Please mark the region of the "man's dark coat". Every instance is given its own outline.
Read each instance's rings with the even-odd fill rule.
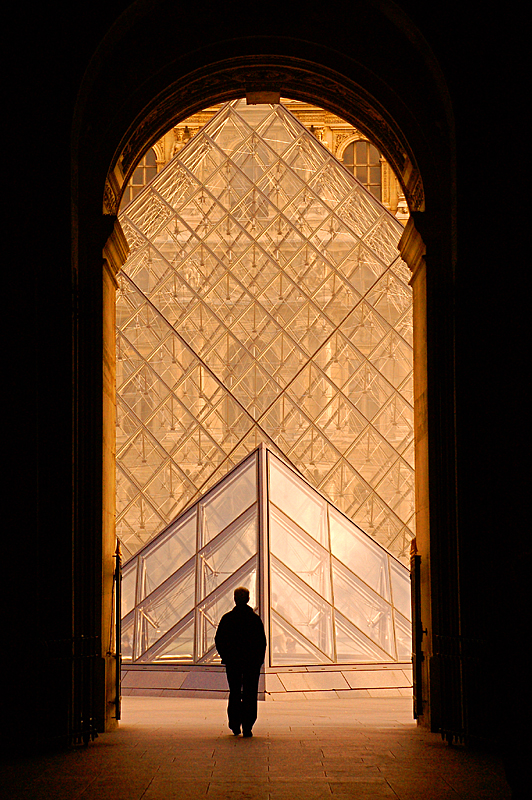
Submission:
[[[221,618],[215,637],[215,645],[223,664],[227,665],[238,664],[242,666],[259,667],[264,661],[266,646],[266,640],[262,620],[246,603],[237,605]]]

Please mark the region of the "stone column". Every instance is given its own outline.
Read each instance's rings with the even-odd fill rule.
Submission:
[[[411,285],[413,292],[413,339],[415,471],[416,533],[416,549],[421,558],[420,582],[421,606],[419,612],[423,629],[429,631],[431,616],[430,539],[429,494],[429,451],[428,428],[427,377],[427,307],[425,245],[421,236],[415,227],[412,216],[410,217],[400,240],[399,247],[402,257],[412,271]],[[430,636],[424,635],[422,645],[422,653],[416,656],[422,659],[422,684],[416,687],[417,694],[416,705],[422,712],[418,720],[423,723],[430,707],[429,686]]]
[[[103,560],[102,571],[102,653],[105,664],[105,697],[104,730],[111,730],[117,726],[116,713],[116,664],[113,605],[113,587],[114,555],[116,547],[115,517],[116,517],[115,449],[116,391],[115,347],[117,274],[127,259],[129,248],[119,223],[116,217],[112,231],[103,249],[103,382],[102,415],[103,442],[102,455],[102,554]]]

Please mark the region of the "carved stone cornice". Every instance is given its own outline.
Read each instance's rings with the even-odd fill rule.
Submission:
[[[423,184],[420,173],[417,169],[411,168],[406,184],[403,184],[403,190],[408,203],[409,209],[413,212],[425,212],[425,201]]]
[[[181,79],[170,88],[164,97],[145,111],[132,129],[119,157],[119,161],[126,181],[132,172],[136,163],[148,147],[152,145],[173,125],[210,105],[244,96],[250,92],[261,91],[280,92],[282,97],[290,97],[324,107],[356,127],[373,141],[383,153],[400,180],[411,210],[423,210],[424,198],[422,180],[407,143],[398,129],[370,95],[358,85],[331,69],[296,58],[284,57],[285,64],[279,65],[279,56],[262,56],[259,63],[256,57],[244,57],[197,70]]]
[[[105,184],[103,202],[103,211],[104,215],[117,215],[119,206],[122,188],[124,184],[124,177],[120,165],[116,164],[113,170],[109,171]]]
[[[114,283],[118,286],[115,275],[116,276],[126,261],[129,254],[129,246],[121,227],[115,215],[106,220],[110,226],[112,223],[112,230],[103,248],[104,269],[107,269],[111,275]]]
[[[402,258],[409,267],[412,273],[412,277],[411,282],[415,279],[416,273],[420,266],[424,263],[424,259],[426,252],[426,247],[421,235],[415,226],[414,220],[411,215],[408,220],[398,245]]]

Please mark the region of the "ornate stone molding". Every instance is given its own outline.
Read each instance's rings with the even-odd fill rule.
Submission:
[[[334,70],[295,58],[282,57],[287,62],[280,66],[278,57],[263,56],[257,64],[257,58],[244,57],[204,68],[184,77],[170,88],[164,98],[146,110],[131,131],[119,157],[119,162],[127,181],[137,161],[147,147],[153,144],[173,125],[210,105],[245,96],[248,92],[261,91],[280,92],[282,97],[292,97],[324,107],[358,128],[364,135],[369,137],[383,153],[400,179],[411,210],[422,210],[424,203],[423,187],[420,176],[406,142],[398,130],[367,92]]]
[[[103,202],[103,211],[104,215],[117,215],[120,201],[121,190],[124,184],[122,172],[119,165],[115,165],[114,169],[109,171],[105,184]]]
[[[403,188],[408,204],[410,211],[419,212],[423,212],[425,208],[424,188],[423,187],[421,176],[417,170],[412,170],[407,184]]]
[[[154,143],[153,148],[155,153],[156,159],[157,164],[164,164],[166,160],[165,157],[164,147],[161,141]]]
[[[343,154],[348,145],[354,142],[362,140],[368,141],[366,135],[355,129],[348,134],[341,133],[336,135],[337,146],[336,157],[341,161],[343,157]]]
[[[115,285],[118,286],[115,277],[118,273],[127,259],[129,252],[129,246],[119,223],[115,216],[111,233],[108,238],[103,248],[103,257],[104,267],[110,274]]]
[[[399,250],[403,259],[409,267],[412,273],[411,283],[414,280],[417,270],[423,262],[426,252],[426,246],[419,232],[415,226],[414,219],[410,217],[399,242]]]

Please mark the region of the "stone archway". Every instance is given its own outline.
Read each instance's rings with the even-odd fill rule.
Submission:
[[[104,197],[104,213],[117,214],[117,201],[138,160],[148,147],[154,144],[166,130],[181,119],[211,104],[264,92],[271,93],[272,97],[282,95],[309,102],[336,113],[368,135],[385,154],[401,183],[411,211],[424,211],[425,201],[422,178],[411,147],[397,125],[362,88],[333,71],[318,64],[297,59],[262,57],[259,65],[254,57],[242,57],[228,63],[216,65],[216,71],[197,70],[166,90],[165,94],[154,109],[149,110],[139,126],[128,132],[127,140],[111,165],[107,176]]]
[[[415,27],[387,3],[364,2],[363,26],[369,42],[379,36],[386,42],[383,48],[362,47],[355,60],[345,36],[339,30],[332,50],[327,26],[320,27],[312,19],[285,21],[281,28],[269,19],[258,37],[253,20],[244,14],[228,21],[214,8],[208,27],[190,11],[176,19],[182,32],[177,54],[170,35],[173,10],[166,5],[137,2],[117,22],[93,58],[80,93],[74,127],[74,250],[79,306],[75,332],[79,458],[76,501],[79,542],[93,539],[95,503],[101,506],[103,477],[104,519],[100,554],[103,560],[102,584],[93,574],[95,596],[79,598],[82,608],[103,596],[101,618],[91,621],[96,630],[108,631],[113,535],[113,351],[111,304],[114,275],[123,262],[127,248],[115,219],[123,188],[139,157],[174,123],[208,105],[259,91],[273,92],[311,102],[335,112],[370,136],[391,163],[403,188],[413,216],[402,238],[401,253],[413,272],[415,331],[415,365],[418,546],[422,567],[421,617],[426,633],[422,704],[418,703],[419,715],[426,724],[438,725],[438,710],[429,693],[431,679],[427,668],[432,651],[432,603],[441,604],[457,592],[456,548],[449,544],[455,535],[454,450],[454,388],[452,286],[454,242],[453,219],[453,134],[449,100],[435,60]],[[113,683],[111,658],[106,658],[106,725],[111,724]],[[168,30],[153,38],[149,23],[164,8]],[[119,69],[129,46],[139,55],[130,71]],[[437,549],[440,581],[430,574],[430,555]],[[439,297],[440,313],[433,315],[426,296]],[[94,410],[100,408],[102,389],[106,399],[103,426]],[[102,306],[100,260],[104,248],[104,302]],[[86,463],[104,465],[86,480]],[[395,67],[402,56],[407,69],[400,75]],[[437,491],[429,482],[429,468],[437,479]],[[102,355],[106,373],[101,377]]]

